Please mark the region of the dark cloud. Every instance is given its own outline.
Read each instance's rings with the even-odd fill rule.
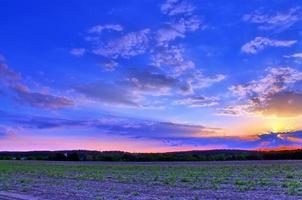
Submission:
[[[13,91],[15,91],[16,95],[17,95],[16,100],[22,104],[27,104],[33,107],[48,109],[60,109],[68,106],[72,106],[74,102],[64,97],[56,96],[49,94],[44,94],[36,92],[32,92],[30,91],[26,88],[20,85],[17,86],[17,85],[13,87]]]
[[[274,115],[278,116],[287,117],[298,116],[302,114],[302,93],[298,93],[289,91],[285,92],[281,93],[275,94],[269,97],[264,105],[255,110],[259,110],[266,115]]]
[[[176,101],[175,103],[181,105],[185,105],[193,107],[207,107],[214,106],[219,104],[219,99],[216,97],[197,96],[192,96],[190,97],[184,98]]]
[[[161,73],[155,72],[149,70],[145,70],[129,69],[125,74],[119,81],[111,82],[101,81],[101,80],[91,83],[83,84],[73,87],[75,91],[80,93],[84,95],[89,98],[102,102],[106,104],[129,106],[140,107],[147,107],[152,105],[152,103],[148,102],[143,96],[147,95],[152,96],[171,95],[172,93],[181,94],[186,94],[192,92],[191,89],[190,84],[181,80]]]
[[[14,115],[3,112],[0,111],[1,118],[0,122],[6,124],[7,126],[37,129],[43,133],[43,130],[55,128],[59,128],[65,130],[70,130],[73,128],[90,129],[99,130],[98,134],[113,134],[134,139],[148,139],[160,141],[172,146],[177,146],[192,145],[197,147],[204,146],[210,146],[213,148],[254,149],[259,149],[278,148],[284,146],[298,146],[302,144],[302,131],[283,133],[271,133],[259,135],[246,136],[242,137],[238,136],[222,136],[221,133],[222,129],[208,127],[197,125],[186,124],[166,122],[125,118],[110,116],[104,116],[97,119],[89,119],[79,120],[59,118],[35,116],[29,115]],[[6,130],[0,127],[0,135],[5,134]]]
[[[263,149],[272,149],[276,148],[277,149],[281,147],[294,147],[301,146],[302,142],[302,131],[295,131],[297,132],[279,133],[274,133],[259,135],[258,137],[260,138],[257,140],[258,146],[258,148]]]
[[[0,83],[2,83],[4,88],[13,92],[15,96],[15,100],[20,103],[23,104],[29,105],[33,107],[41,108],[46,109],[58,109],[73,105],[73,101],[64,97],[57,96],[50,94],[45,94],[38,92],[32,92],[26,85],[22,83],[22,76],[18,73],[11,69],[5,64],[0,63]],[[0,90],[0,95],[3,94]]]
[[[122,105],[138,107],[141,105],[138,102],[138,98],[139,98],[135,92],[130,90],[128,85],[116,84],[107,82],[99,81],[97,82],[85,84],[74,86],[74,90],[88,97],[104,103],[107,104],[111,104]]]
[[[143,92],[146,91],[144,92],[152,91],[151,95],[153,94],[157,95],[162,94],[167,94],[173,91],[184,93],[188,93],[192,91],[191,90],[189,83],[182,81],[179,79],[161,73],[148,71],[148,70],[142,71],[144,70],[133,70],[131,71],[130,71],[126,81],[127,82],[134,88]]]
[[[44,117],[29,115],[23,115],[9,114],[5,112],[0,112],[0,113],[2,117],[1,121],[11,125],[14,126],[19,126],[25,128],[43,129],[56,128],[64,128],[80,126],[84,126],[86,122],[79,120],[71,120],[58,118],[48,117]]]
[[[74,127],[81,128],[91,128],[101,130],[107,133],[122,135],[130,137],[156,138],[160,140],[164,138],[189,137],[197,137],[198,135],[202,136],[204,134],[214,134],[221,129],[207,127],[196,125],[185,124],[166,122],[133,119],[109,116],[104,116],[97,119],[92,119],[78,120],[59,118],[48,117],[44,117],[29,115],[21,115],[9,114],[4,112],[0,112],[2,118],[0,119],[2,123],[10,124],[10,125],[23,127],[25,128],[42,129],[59,128],[66,129]]]

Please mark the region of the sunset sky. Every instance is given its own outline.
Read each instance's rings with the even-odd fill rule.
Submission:
[[[95,150],[120,150],[134,152],[153,152],[214,149],[250,149],[295,148],[302,146],[302,5],[300,0],[273,0],[269,1],[257,0],[252,1],[240,0],[229,1],[221,0],[114,0],[107,1],[93,0],[42,1],[35,0],[0,0],[0,151],[84,149]]]

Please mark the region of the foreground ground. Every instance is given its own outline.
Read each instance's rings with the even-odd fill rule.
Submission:
[[[215,199],[256,199],[260,200],[265,199],[302,199],[302,161],[252,161],[230,162],[199,162],[177,163],[130,163],[78,162],[0,161],[0,200],[20,199],[42,199],[49,200],[66,199],[77,200],[94,199],[98,200],[109,199],[138,199],[142,200],[161,199],[190,199],[194,200]]]

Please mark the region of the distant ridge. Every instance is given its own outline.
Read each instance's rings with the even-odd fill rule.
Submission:
[[[277,149],[239,150],[228,150],[224,149],[212,150],[199,150],[159,153],[132,153],[120,151],[93,151],[85,150],[39,151],[14,152],[12,151],[0,152],[0,160],[46,160],[69,161],[216,161],[239,160],[281,160],[302,159],[302,148],[298,147],[294,149],[287,149],[283,148]]]

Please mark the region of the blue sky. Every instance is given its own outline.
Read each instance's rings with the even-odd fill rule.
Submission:
[[[76,1],[31,1],[1,0],[0,60],[0,150],[83,149],[139,151],[164,151],[224,148],[256,149],[292,147],[301,146],[302,94],[301,88],[302,78],[302,14],[299,0],[285,1],[237,1],[152,0]]]

